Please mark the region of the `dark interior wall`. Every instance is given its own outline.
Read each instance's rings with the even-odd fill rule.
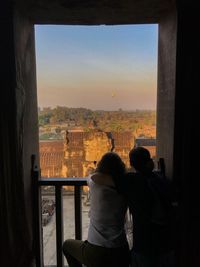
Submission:
[[[173,156],[174,134],[174,116],[175,94],[175,83],[176,61],[176,42],[177,26],[176,28],[177,21],[176,16],[176,12],[172,10],[172,11],[161,18],[159,22],[158,54],[158,78],[157,101],[157,157],[160,158],[160,157],[164,158],[166,166],[166,174],[168,178],[172,179],[173,171]]]
[[[199,244],[200,236],[200,210],[199,205],[200,201],[199,184],[199,151],[200,147],[198,126],[199,122],[199,73],[200,43],[198,34],[199,32],[199,12],[197,6],[193,3],[178,2],[178,17],[177,48],[176,96],[175,107],[175,131],[174,154],[174,180],[178,193],[180,215],[178,228],[179,232],[178,251],[178,266],[183,267],[193,267],[200,266],[200,248]]]
[[[1,38],[1,80],[2,84],[1,88],[0,123],[0,148],[1,152],[0,169],[1,174],[0,185],[0,208],[1,214],[0,218],[1,228],[0,226],[1,236],[0,240],[1,244],[1,248],[7,248],[0,251],[1,266],[12,266],[15,262],[15,266],[23,266],[27,263],[25,255],[30,255],[30,250],[29,235],[27,227],[27,219],[25,209],[23,174],[21,156],[21,148],[18,127],[18,122],[16,108],[16,75],[14,35],[14,18],[12,6],[6,0],[1,5],[1,36],[4,38]]]
[[[33,22],[39,24],[59,24],[82,25],[99,25],[103,24],[110,25],[117,24],[154,23],[158,21],[160,17],[170,10],[174,4],[175,0],[112,0],[105,0],[101,1],[97,0],[61,0],[63,1],[57,0],[52,1],[46,0],[15,0],[22,10],[28,13]]]
[[[35,48],[34,31],[34,27],[33,23],[26,19],[26,15],[21,15],[17,10],[15,11],[14,36],[15,51],[16,73],[16,111],[18,126],[18,132],[20,143],[20,149],[21,147],[20,156],[21,163],[23,170],[23,174],[24,192],[26,213],[28,224],[29,231],[32,235],[32,206],[31,197],[32,193],[31,168],[31,155],[33,154],[37,155],[36,159],[38,160],[39,143],[38,138],[38,128],[37,105],[36,76]],[[38,162],[35,163],[38,165]]]
[[[24,267],[30,266],[33,258],[32,247],[32,227],[31,223],[32,219],[31,193],[30,158],[31,154],[37,152],[38,145],[37,138],[37,117],[35,68],[34,47],[34,35],[33,26],[18,13],[14,11],[12,3],[6,0],[1,3],[0,15],[1,19],[1,74],[0,119],[0,218],[0,266],[5,267],[9,266]]]

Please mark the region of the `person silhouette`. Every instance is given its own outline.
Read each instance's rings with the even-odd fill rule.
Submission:
[[[136,147],[130,151],[129,155],[130,165],[135,170],[131,172],[127,172],[123,178],[117,181],[117,189],[127,198],[129,209],[132,215],[133,229],[133,245],[131,255],[132,260],[131,265],[133,267],[162,267],[166,266],[169,267],[173,266],[173,239],[172,237],[173,233],[172,229],[173,219],[172,213],[173,213],[168,181],[153,171],[154,167],[154,163],[148,150],[143,147]]]
[[[125,199],[117,190],[115,184],[115,180],[123,176],[125,172],[125,165],[119,156],[113,152],[109,152],[104,155],[98,163],[95,172],[90,175],[88,179],[88,183],[90,192],[90,220],[87,240],[83,241],[69,239],[64,242],[63,247],[63,251],[70,267],[80,267],[82,263],[88,267],[129,267],[129,249],[126,235],[124,225],[127,208],[127,203]]]

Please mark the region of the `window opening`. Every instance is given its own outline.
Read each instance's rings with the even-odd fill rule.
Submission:
[[[37,80],[38,99],[40,163],[42,177],[85,177],[95,169],[97,163],[103,154],[109,151],[114,151],[119,154],[129,169],[128,153],[133,146],[144,146],[149,149],[152,157],[156,158],[156,106],[157,84],[157,61],[158,25],[154,24],[144,25],[88,26],[35,26],[36,42]],[[54,187],[42,188],[42,205],[44,260],[45,265],[56,265],[55,248],[55,200],[53,195]],[[64,236],[68,238],[74,238],[74,209],[72,188],[64,187],[63,203],[64,207]],[[84,188],[82,205],[83,217],[83,239],[87,238],[89,202],[86,188]]]

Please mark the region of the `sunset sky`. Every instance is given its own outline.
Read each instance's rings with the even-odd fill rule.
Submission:
[[[158,27],[155,23],[154,25],[137,25],[115,26],[35,26],[36,49],[38,106],[43,107],[52,106],[84,107],[96,110],[117,110],[120,108],[124,110],[147,109],[156,109],[157,74],[158,32]]]

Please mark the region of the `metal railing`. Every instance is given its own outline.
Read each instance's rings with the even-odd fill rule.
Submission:
[[[44,267],[43,247],[42,232],[42,207],[41,200],[42,202],[41,191],[41,186],[53,186],[55,189],[56,218],[56,249],[57,263],[57,267],[64,267],[64,259],[62,250],[63,242],[63,197],[62,186],[74,186],[74,195],[75,217],[75,239],[82,240],[82,204],[81,202],[82,186],[87,185],[87,180],[83,178],[42,178],[40,175],[40,171],[34,166],[35,158],[33,154],[32,159],[32,180],[33,196],[32,200],[33,206],[33,234],[34,238],[33,249],[35,252],[36,263],[36,267]],[[157,172],[165,176],[165,172],[164,163],[163,159],[160,159],[159,162],[160,171]]]
[[[56,247],[57,263],[57,267],[64,267],[64,259],[62,250],[63,242],[63,193],[62,186],[74,186],[74,194],[75,216],[75,239],[82,240],[82,204],[81,202],[82,186],[87,185],[87,180],[83,178],[41,178],[40,173],[37,169],[32,166],[33,205],[33,231],[34,239],[33,248],[36,254],[36,267],[43,267],[44,265],[43,249],[42,230],[42,222],[41,187],[44,186],[55,186],[55,193],[56,215]]]

